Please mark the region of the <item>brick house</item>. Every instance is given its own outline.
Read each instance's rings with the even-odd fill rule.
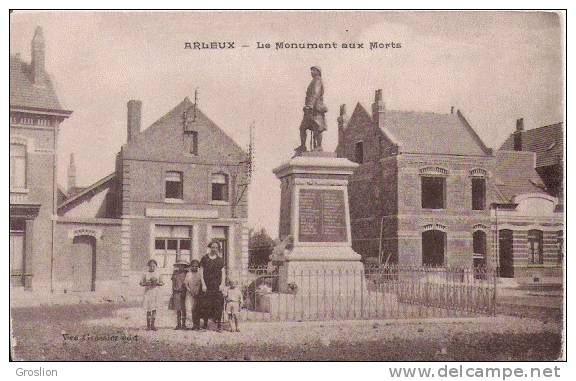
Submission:
[[[214,238],[221,242],[228,272],[248,271],[247,193],[247,154],[221,129],[186,97],[182,102],[146,129],[140,131],[142,103],[133,99],[127,103],[127,141],[117,155],[115,171],[88,187],[80,188],[74,183],[75,169],[71,161],[69,172],[69,187],[75,191],[58,206],[58,235],[61,246],[62,269],[66,269],[66,263],[77,263],[60,274],[60,288],[82,291],[110,289],[128,286],[137,286],[139,276],[150,258],[156,259],[163,274],[169,279],[175,261],[179,258],[188,260],[204,256],[209,241]]]
[[[337,154],[360,164],[350,180],[349,189],[353,249],[364,257],[382,257],[382,262],[433,266],[484,265],[491,256],[492,248],[490,230],[490,201],[493,197],[492,177],[494,170],[494,154],[483,143],[460,111],[443,114],[437,113],[387,110],[382,99],[382,92],[378,90],[370,113],[358,102],[349,120],[343,105],[338,120],[338,141]]]
[[[13,289],[21,288],[50,290],[55,250],[53,236],[55,228],[52,218],[55,214],[56,186],[55,170],[57,161],[57,143],[60,124],[70,116],[72,112],[64,109],[59,102],[53,83],[45,68],[45,44],[42,29],[38,26],[31,43],[31,63],[24,62],[18,54],[10,56],[10,224],[10,276]]]
[[[561,123],[524,131],[522,119],[517,119],[517,131],[508,139],[496,153],[496,168],[495,173],[496,199],[492,209],[492,226],[497,235],[498,259],[501,277],[513,278],[522,283],[562,283],[562,277],[564,245],[564,216],[562,203],[563,189],[563,144]]]
[[[563,181],[563,160],[564,156],[563,126],[562,122],[528,130],[524,130],[523,118],[517,120],[516,125],[516,131],[510,135],[500,148],[503,151],[525,151],[535,153],[536,157],[535,169],[546,187],[546,191],[553,197],[557,197],[561,205],[563,205],[564,190]]]

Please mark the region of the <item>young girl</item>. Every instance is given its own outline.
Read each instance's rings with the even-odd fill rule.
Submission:
[[[147,315],[147,330],[152,330],[156,331],[155,323],[156,311],[158,309],[160,302],[160,286],[163,286],[163,282],[160,278],[160,274],[156,271],[157,267],[157,263],[154,259],[150,259],[147,263],[148,269],[144,274],[139,285],[144,287],[143,307],[146,311]]]

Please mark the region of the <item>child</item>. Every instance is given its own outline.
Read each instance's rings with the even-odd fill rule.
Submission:
[[[155,323],[156,311],[158,309],[160,298],[160,286],[163,286],[163,282],[160,278],[160,274],[156,271],[157,267],[157,263],[153,258],[147,262],[148,270],[143,276],[139,285],[144,287],[143,307],[146,311],[147,315],[147,330],[151,330],[156,331]]]
[[[238,324],[238,315],[240,311],[243,300],[242,299],[242,294],[240,290],[237,286],[235,281],[231,280],[229,282],[229,287],[226,292],[226,311],[228,315],[228,319],[230,322],[231,327],[231,331],[240,332]],[[234,324],[234,330],[232,324]]]
[[[186,275],[184,282],[187,292],[190,298],[191,311],[192,321],[193,323],[192,330],[200,330],[200,325],[201,311],[200,300],[202,292],[202,285],[201,276],[199,271],[199,260],[193,259],[190,263],[190,271]]]
[[[174,330],[186,330],[186,293],[185,280],[187,273],[187,269],[188,263],[179,259],[174,265],[174,270],[171,278],[172,282],[172,295],[169,304],[169,310],[176,310],[177,324]]]

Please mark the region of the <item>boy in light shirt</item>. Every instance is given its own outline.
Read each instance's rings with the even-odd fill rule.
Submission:
[[[187,274],[184,283],[189,297],[191,309],[191,313],[193,325],[192,330],[200,330],[200,325],[201,311],[200,300],[202,292],[202,285],[201,276],[199,271],[199,260],[193,259],[190,263],[190,270]]]
[[[232,331],[240,332],[238,324],[238,315],[241,309],[242,304],[243,300],[242,294],[235,281],[230,280],[228,290],[227,288],[225,297],[226,301],[226,310]]]

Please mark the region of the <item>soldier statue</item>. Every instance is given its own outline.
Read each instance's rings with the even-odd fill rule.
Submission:
[[[295,149],[297,155],[308,150],[306,149],[307,131],[312,130],[311,149],[314,151],[322,151],[322,133],[327,129],[325,119],[325,113],[328,112],[323,100],[324,89],[321,76],[321,69],[317,65],[310,68],[312,79],[306,91],[305,105],[303,109],[304,115],[300,127],[300,146]]]

